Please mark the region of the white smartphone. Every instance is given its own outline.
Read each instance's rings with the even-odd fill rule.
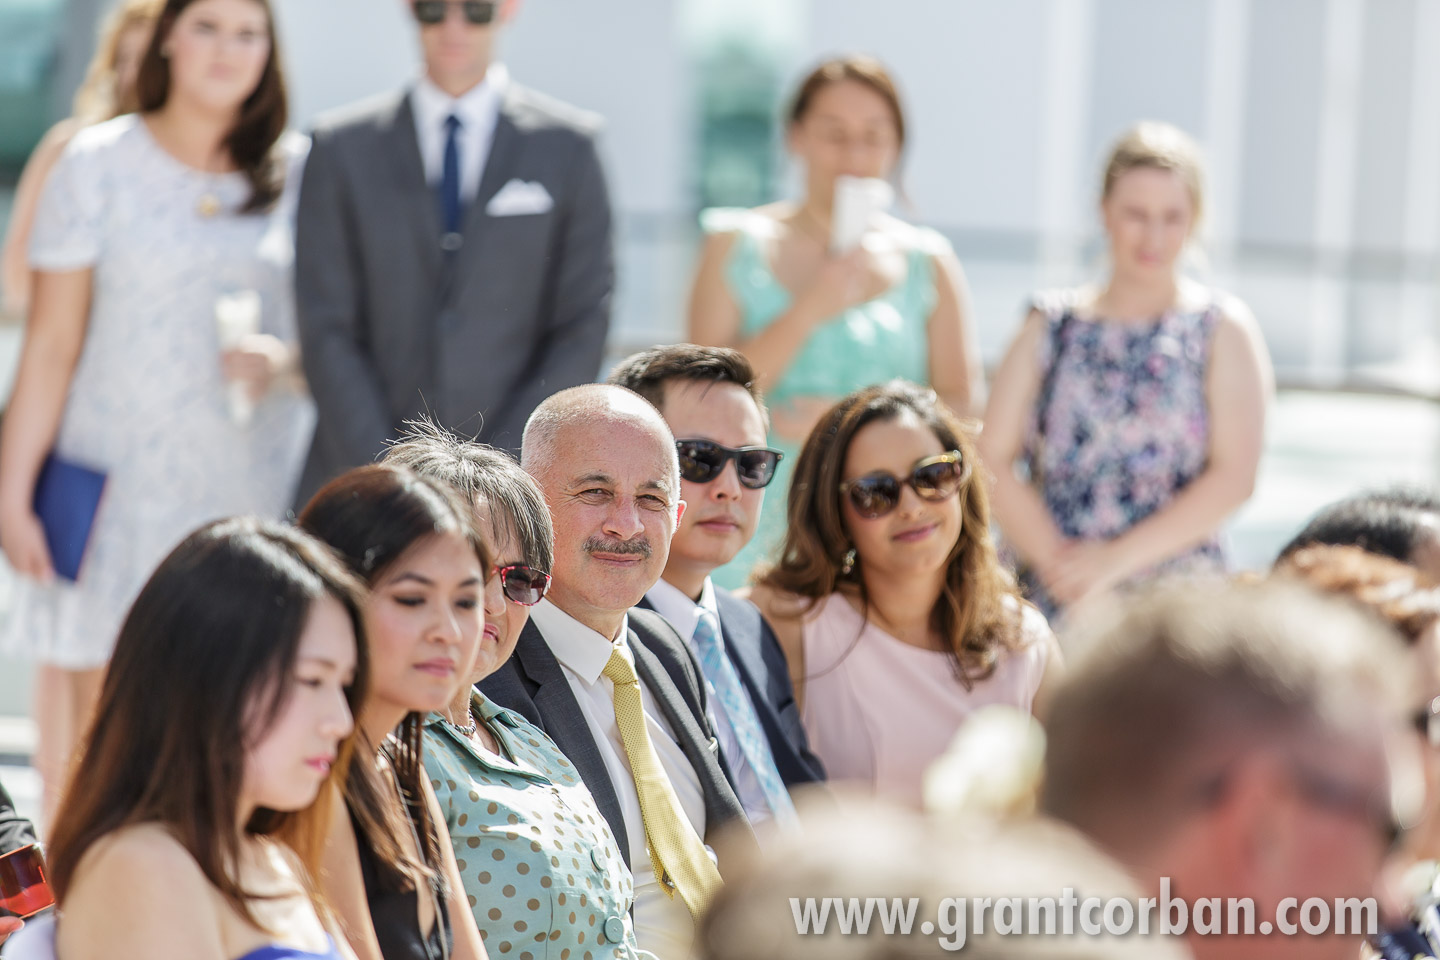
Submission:
[[[831,253],[837,255],[847,253],[858,245],[875,218],[890,207],[894,198],[894,191],[889,183],[880,178],[863,178],[843,175],[836,178],[832,212]]]

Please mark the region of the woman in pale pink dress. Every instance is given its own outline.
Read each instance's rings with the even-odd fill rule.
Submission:
[[[963,721],[980,707],[1000,703],[1030,712],[1043,681],[1059,669],[1059,650],[1042,614],[1019,598],[1013,578],[999,563],[989,529],[988,501],[971,434],[931,390],[901,380],[851,393],[820,418],[800,454],[788,502],[788,528],[781,558],[758,582],[751,596],[772,624],[786,654],[807,733],[831,780],[870,785],[877,793],[918,805],[926,769],[946,750]]]

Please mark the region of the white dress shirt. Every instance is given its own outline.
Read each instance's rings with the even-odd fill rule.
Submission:
[[[440,89],[427,77],[422,77],[411,91],[411,107],[427,183],[435,187],[441,182],[447,136],[446,121],[453,114],[458,118],[457,145],[460,163],[460,190],[462,201],[468,205],[475,198],[487,161],[505,90],[508,85],[508,72],[504,64],[490,65],[482,81],[456,99]]]
[[[753,768],[741,749],[729,717],[709,678],[705,677],[708,708],[720,746],[734,779],[737,793],[749,821],[753,825],[770,819],[773,815]],[[718,628],[721,622],[712,582],[707,576],[698,603],[678,588],[662,579],[645,596],[657,612],[676,629],[698,659],[700,655],[694,644],[694,634],[701,610],[709,611]],[[754,710],[754,704],[746,690],[745,695]]]
[[[634,664],[628,645],[628,618],[614,643],[572,617],[546,599],[531,608],[531,618],[559,662],[602,757],[619,801],[627,835],[635,891],[633,915],[637,946],[667,960],[690,957],[694,936],[694,922],[680,897],[671,898],[654,876],[636,789],[614,713],[613,682],[602,673],[615,646]],[[642,675],[640,685],[647,730],[661,764],[671,782],[682,809],[702,840],[706,829],[705,799],[700,781]]]

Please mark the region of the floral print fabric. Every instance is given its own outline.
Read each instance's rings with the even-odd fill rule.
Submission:
[[[1043,376],[1053,368],[1049,403],[1038,403],[1029,430],[1030,463],[1039,471],[1033,479],[1062,535],[1081,540],[1113,540],[1166,505],[1207,467],[1210,432],[1206,387],[1211,342],[1217,316],[1215,307],[1193,312],[1172,311],[1149,323],[1116,322],[1078,317],[1065,296],[1038,297],[1034,305],[1047,320],[1047,334],[1041,341],[1036,362]],[[1132,584],[1178,573],[1197,574],[1223,571],[1226,561],[1217,535],[1135,576]],[[1036,583],[1029,583],[1031,596],[1049,614],[1057,607]]]

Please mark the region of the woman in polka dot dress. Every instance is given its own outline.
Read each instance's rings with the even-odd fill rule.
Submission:
[[[448,828],[463,886],[489,956],[501,960],[636,960],[653,955],[637,949],[630,916],[634,883],[611,831],[579,773],[548,736],[518,714],[497,706],[468,684],[460,688],[446,709],[429,714],[424,729],[424,764]],[[485,592],[485,631],[470,679],[476,684],[508,660],[533,605],[544,596],[551,567],[553,535],[549,513],[537,484],[507,454],[422,428],[388,452],[385,462],[402,466],[455,491],[473,505],[480,530],[491,547],[497,570]]]
[[[457,725],[433,713],[425,731],[425,764],[446,818],[466,894],[490,956],[526,960],[591,960],[651,957],[636,948],[630,913],[633,896],[632,876],[601,813],[574,768],[547,735],[517,714],[494,705],[474,690],[469,698],[470,726]],[[486,739],[497,746],[481,746]]]

